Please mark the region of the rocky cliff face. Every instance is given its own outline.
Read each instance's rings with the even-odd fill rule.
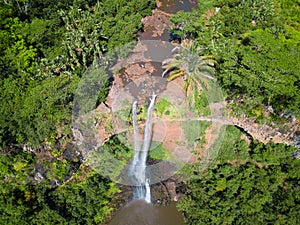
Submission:
[[[251,136],[255,139],[265,144],[271,141],[275,143],[282,143],[299,148],[300,148],[300,121],[298,120],[288,122],[282,125],[278,126],[263,125],[256,123],[254,118],[249,118],[242,116],[241,118],[231,117],[227,118],[229,124],[234,125],[240,128]]]

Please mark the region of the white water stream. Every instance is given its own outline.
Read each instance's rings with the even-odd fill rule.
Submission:
[[[147,112],[146,124],[145,125],[143,144],[141,148],[140,146],[139,133],[138,129],[137,118],[137,101],[134,101],[132,105],[132,121],[134,133],[134,155],[129,172],[129,176],[133,183],[136,187],[134,193],[134,199],[144,199],[147,203],[151,203],[151,196],[149,180],[146,173],[146,162],[151,141],[152,125],[152,114],[154,107],[156,96],[153,92],[151,99]]]

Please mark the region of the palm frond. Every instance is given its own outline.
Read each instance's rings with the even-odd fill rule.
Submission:
[[[204,89],[208,90],[209,86],[209,80],[203,77],[202,75],[198,74],[196,76],[196,74],[193,76],[194,82],[195,83],[200,87],[204,88]]]
[[[163,76],[173,70],[178,69],[182,63],[182,62],[177,60],[173,60],[172,63],[169,64],[161,67],[166,70],[162,73],[162,77],[165,77]]]
[[[186,80],[184,80],[185,85],[184,86],[184,91],[187,92],[189,86],[189,82]]]
[[[173,72],[173,73],[169,75],[168,80],[168,81],[172,81],[172,80],[176,79],[176,78],[184,75],[184,71],[179,69]]]
[[[162,77],[167,74],[169,75],[168,80],[170,81],[175,79],[178,77],[185,75],[185,84],[184,89],[188,95],[191,90],[203,88],[207,90],[210,88],[211,82],[214,82],[214,69],[218,64],[214,57],[210,55],[203,55],[203,49],[201,49],[191,40],[183,40],[180,46],[176,46],[172,51],[173,55],[171,59],[168,59],[162,62],[162,68],[166,70],[163,72]]]
[[[171,62],[162,66],[163,69],[169,69],[173,67],[177,67],[181,65],[182,63],[182,61],[181,60],[177,60],[173,59],[175,60],[169,61]]]
[[[173,63],[171,62],[175,60],[173,58],[169,58],[164,60],[163,59],[162,66],[165,66],[171,63]]]

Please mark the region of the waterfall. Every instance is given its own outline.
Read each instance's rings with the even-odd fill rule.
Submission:
[[[140,148],[139,135],[138,131],[137,116],[137,101],[134,101],[132,105],[132,120],[134,135],[134,155],[129,171],[129,176],[135,186],[134,199],[144,199],[146,202],[151,203],[151,197],[149,180],[146,176],[146,162],[148,153],[150,146],[151,141],[152,125],[152,114],[154,107],[156,96],[153,92],[149,106],[147,110],[147,115],[144,133],[144,136],[142,148]]]
[[[145,198],[144,198],[147,203],[151,203],[151,194],[150,189],[149,178],[146,179],[145,187],[146,191]]]
[[[138,157],[140,149],[139,137],[137,121],[137,102],[136,99],[133,103],[132,108],[132,122],[134,130],[134,157],[133,161],[136,165],[137,160],[138,162]]]
[[[142,150],[140,154],[140,160],[142,165],[146,165],[146,161],[148,153],[148,151],[150,147],[151,138],[152,128],[152,112],[153,112],[156,95],[153,92],[150,104],[147,111],[147,115],[145,128],[144,133],[144,137]]]

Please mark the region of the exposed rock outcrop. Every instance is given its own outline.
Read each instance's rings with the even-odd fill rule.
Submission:
[[[254,118],[240,117],[242,118],[231,117],[227,117],[228,124],[234,125],[241,128],[255,139],[265,144],[271,141],[275,143],[284,143],[284,144],[300,148],[300,143],[296,142],[300,136],[300,121],[297,120],[285,123],[283,126],[273,127],[269,125],[263,125],[256,123]]]

